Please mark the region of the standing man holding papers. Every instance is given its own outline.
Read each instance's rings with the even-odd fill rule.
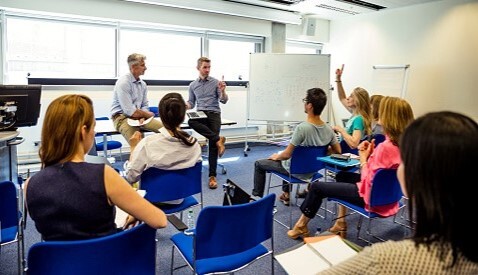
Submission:
[[[115,129],[122,134],[129,144],[131,136],[140,129],[138,128],[141,126],[151,131],[157,132],[163,126],[161,122],[154,119],[154,113],[149,111],[149,105],[147,95],[147,84],[139,77],[145,73],[147,68],[145,64],[146,56],[134,52],[133,54],[129,55],[127,61],[130,72],[117,80],[114,89],[114,93],[111,111],[111,117],[113,121]],[[140,126],[132,126],[128,124],[128,118],[135,120],[138,120]],[[151,120],[145,124],[143,124],[146,120],[151,118]]]
[[[188,109],[193,109],[197,103],[197,111],[203,111],[207,116],[207,118],[193,119],[189,119],[188,123],[191,128],[208,139],[209,143],[209,154],[208,158],[209,166],[209,189],[217,189],[216,173],[218,157],[222,157],[225,150],[225,137],[220,136],[221,118],[221,110],[218,102],[225,104],[228,100],[228,96],[225,91],[226,85],[224,81],[224,76],[220,81],[210,76],[211,60],[206,57],[200,57],[197,61],[197,69],[199,72],[199,77],[189,84],[189,98],[187,102]]]

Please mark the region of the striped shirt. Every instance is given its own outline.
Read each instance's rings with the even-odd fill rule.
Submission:
[[[145,111],[149,111],[149,105],[147,97],[147,85],[142,79],[136,80],[132,74],[128,73],[117,80],[115,85],[114,90],[113,100],[111,108],[111,114],[112,116],[119,113],[122,113],[129,117],[133,115],[133,114],[137,109],[141,109]]]

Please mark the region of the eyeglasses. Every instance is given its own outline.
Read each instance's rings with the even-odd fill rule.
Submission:
[[[308,102],[307,98],[303,98],[302,101],[304,103],[308,103]]]

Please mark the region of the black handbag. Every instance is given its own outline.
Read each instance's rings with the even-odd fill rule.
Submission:
[[[246,192],[240,187],[229,179],[227,179],[225,184],[223,184],[224,194],[223,205],[225,206],[230,205],[234,205],[248,203],[255,200],[251,198],[251,195]]]

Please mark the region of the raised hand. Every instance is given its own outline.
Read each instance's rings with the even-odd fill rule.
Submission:
[[[226,84],[224,80],[224,75],[222,75],[221,81],[218,82],[218,87],[222,94],[225,90],[226,86]]]
[[[341,81],[341,77],[343,73],[344,69],[344,64],[342,64],[341,68],[336,69],[336,79],[337,81]]]

